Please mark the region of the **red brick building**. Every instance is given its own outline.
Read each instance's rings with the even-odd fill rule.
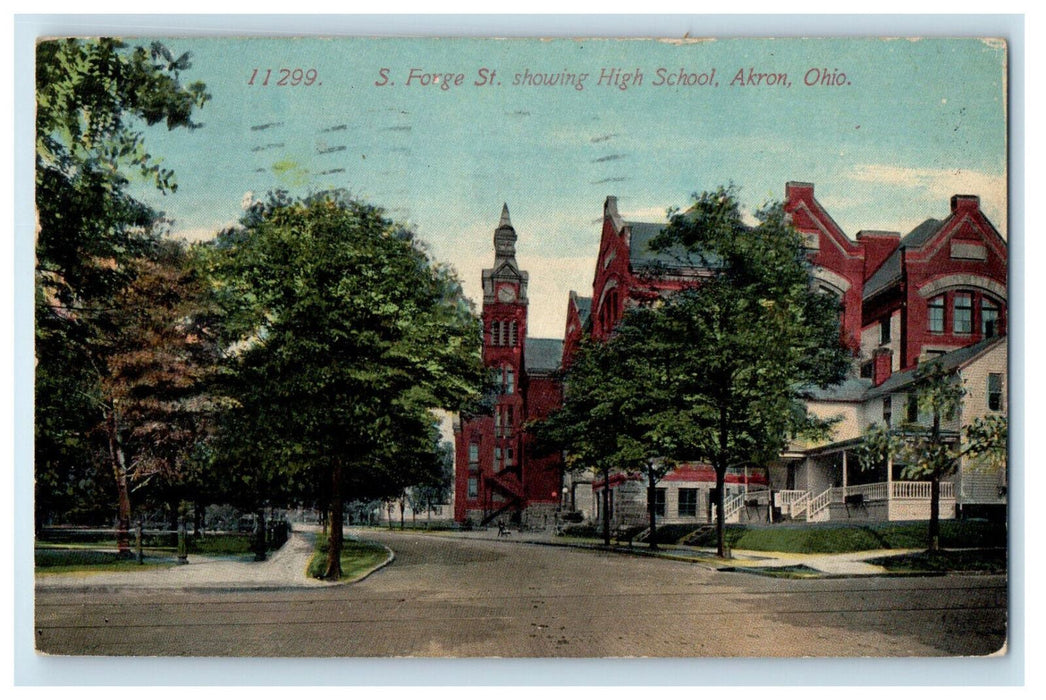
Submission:
[[[558,339],[528,338],[526,334],[528,302],[527,294],[528,272],[520,270],[515,257],[516,233],[505,204],[494,237],[494,267],[483,270],[483,363],[497,374],[500,386],[490,415],[481,415],[458,421],[455,425],[455,520],[486,524],[496,519],[514,522],[542,523],[549,520],[558,505],[562,486],[562,465],[559,455],[532,456],[528,437],[520,431],[525,421],[542,418],[562,402],[561,387],[553,377],[562,356],[562,341]]]
[[[851,239],[817,200],[812,183],[790,182],[786,184],[784,208],[795,228],[804,236],[816,288],[840,298],[840,338],[855,354],[854,378],[814,399],[812,410],[832,412],[843,410],[847,418],[838,442],[784,455],[771,485],[748,474],[731,474],[727,481],[735,518],[743,517],[757,490],[761,504],[769,501],[768,486],[812,500],[819,495],[825,503],[824,514],[846,488],[868,490],[866,484],[847,485],[845,452],[870,423],[883,420],[877,388],[897,372],[909,373],[920,361],[947,354],[946,363],[967,367],[968,357],[956,353],[1006,332],[1007,244],[980,209],[977,196],[957,195],[951,199],[951,214],[943,220],[929,219],[905,236],[892,232],[864,230]],[[647,244],[665,225],[625,221],[618,212],[616,197],[607,197],[591,299],[570,292],[563,363],[567,367],[583,333],[599,340],[607,338],[629,305],[640,304],[698,282],[709,273],[680,250],[650,251]],[[711,471],[693,464],[665,477],[657,505],[666,521],[701,519],[713,479]],[[610,482],[618,515],[634,512],[640,518],[645,512],[645,488],[628,489],[627,478]],[[978,368],[998,385],[1006,367]],[[590,517],[599,515],[601,483],[596,482]],[[815,490],[817,494],[794,489],[797,478]],[[1005,355],[1005,346],[990,356],[996,365]],[[971,475],[958,474],[955,484],[972,483]],[[995,501],[969,495],[967,504]],[[903,512],[919,512],[919,504],[910,505]],[[961,507],[964,495],[957,493],[955,503]]]
[[[804,239],[817,289],[840,298],[840,340],[854,352],[854,377],[811,400],[810,410],[847,417],[834,443],[797,447],[781,458],[768,485],[761,475],[739,472],[728,477],[727,491],[742,518],[755,489],[767,503],[771,487],[799,503],[825,501],[823,513],[849,488],[877,494],[883,489],[859,482],[871,476],[850,473],[846,454],[870,423],[887,419],[892,400],[878,395],[904,377],[878,389],[895,374],[907,376],[918,363],[939,355],[995,387],[984,389],[999,401],[1005,370],[1005,345],[984,343],[1005,334],[1007,311],[1007,244],[983,213],[976,195],[952,196],[950,214],[942,220],[928,219],[906,235],[866,229],[850,238],[815,198],[813,183],[788,182],[785,189],[784,210]],[[551,375],[558,366],[568,367],[582,337],[605,340],[630,306],[646,303],[697,283],[711,272],[681,249],[650,251],[649,244],[665,224],[624,221],[613,196],[606,198],[591,298],[570,292],[563,340],[526,338],[528,273],[520,271],[515,260],[515,233],[505,207],[495,235],[495,266],[483,272],[484,362],[501,373],[502,387],[493,416],[477,417],[456,426],[457,462],[455,519],[484,523],[503,516],[550,519],[565,484],[559,457],[533,458],[518,428],[523,422],[544,416],[560,404],[562,393]],[[663,514],[667,519],[698,520],[709,512],[707,489],[715,482],[709,469],[690,464],[664,478]],[[603,486],[587,477],[566,477],[568,507],[588,510],[589,498]],[[616,513],[646,512],[643,503],[627,508],[627,498],[645,498],[643,488],[627,494],[628,478],[609,483],[621,503]],[[955,505],[998,504],[998,500],[963,495],[964,474],[957,475]],[[987,354],[964,350],[973,346],[996,348]],[[595,497],[589,517],[595,517],[600,499]],[[892,485],[897,476],[891,472],[886,479]],[[904,512],[919,512],[917,503]],[[1006,410],[1004,403],[989,410]]]

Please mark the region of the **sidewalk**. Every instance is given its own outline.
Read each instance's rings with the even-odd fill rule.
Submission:
[[[687,560],[714,570],[738,570],[767,569],[804,566],[825,576],[869,576],[886,575],[887,569],[867,562],[881,557],[908,554],[923,550],[917,549],[872,550],[831,554],[817,554],[738,550],[733,550],[731,560],[717,559],[714,549],[693,547],[682,545],[662,545],[659,550],[651,551],[646,543],[636,543],[631,547],[620,545],[611,547],[611,551],[630,554]],[[498,536],[496,531],[483,530],[467,531],[447,531],[427,533],[415,530],[414,534],[426,534],[471,539],[479,539],[565,547],[605,549],[601,543],[588,543],[566,540],[549,532],[528,532],[510,531],[506,536]]]
[[[188,564],[169,567],[143,567],[141,571],[134,571],[38,575],[35,580],[36,590],[53,590],[57,589],[84,590],[140,588],[195,590],[271,590],[293,588],[313,588],[339,585],[310,578],[306,574],[306,568],[314,552],[315,528],[296,524],[286,544],[261,563],[252,561],[247,557],[235,559],[190,555]]]

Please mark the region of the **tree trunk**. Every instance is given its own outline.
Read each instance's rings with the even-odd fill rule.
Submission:
[[[930,514],[928,533],[928,549],[931,554],[936,554],[939,550],[939,540],[940,526],[939,522],[940,500],[940,479],[939,468],[934,468],[930,478],[931,483]],[[940,442],[940,424],[941,420],[940,411],[935,409],[933,419],[931,438],[931,444],[937,446]]]
[[[603,509],[603,535],[604,545],[610,547],[610,517],[609,508],[610,504],[609,469],[604,470]]]
[[[118,495],[117,536],[118,558],[128,558],[132,556],[129,533],[131,518],[131,508],[126,467],[126,461],[119,436],[115,404],[109,408],[107,419],[107,434],[111,461],[113,466]]]
[[[725,537],[725,468],[715,467],[716,483],[716,496],[715,500],[716,512],[717,557],[726,558]]]
[[[343,523],[342,482],[342,466],[340,460],[335,460],[332,471],[329,520],[330,524],[330,530],[328,540],[328,552],[326,570],[322,578],[328,580],[340,580],[342,575],[341,560],[343,541]]]
[[[931,554],[935,554],[939,552],[940,528],[940,477],[936,470],[931,476],[931,499],[930,506],[929,537],[929,550]]]
[[[402,497],[399,502],[400,524],[400,528],[402,532],[405,528],[405,503]]]
[[[654,477],[654,471],[652,466],[648,466],[648,505],[649,527],[650,530],[648,540],[650,550],[658,550],[656,523],[656,483]]]

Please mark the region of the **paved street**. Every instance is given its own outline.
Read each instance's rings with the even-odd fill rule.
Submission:
[[[395,550],[397,560],[360,583],[344,586],[239,591],[130,588],[114,592],[97,587],[37,588],[36,632],[38,650],[58,654],[149,655],[595,657],[618,656],[884,656],[984,654],[996,651],[1005,639],[1006,581],[1000,576],[964,576],[790,580],[713,571],[688,563],[565,548],[398,533],[367,533]]]

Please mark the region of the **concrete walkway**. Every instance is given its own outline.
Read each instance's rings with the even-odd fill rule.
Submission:
[[[692,560],[713,569],[765,569],[804,566],[822,574],[832,576],[868,576],[883,575],[888,573],[884,567],[868,563],[868,560],[923,551],[919,549],[889,549],[829,554],[819,554],[733,550],[731,559],[724,560],[716,558],[714,549],[675,545],[664,545],[656,552],[650,551],[645,543],[636,543],[630,548],[626,546],[612,546],[613,550],[628,553]],[[555,536],[551,531],[539,532],[527,532],[511,531],[505,536],[498,536],[495,530],[478,530],[469,532],[449,531],[428,533],[434,535],[478,539],[484,539],[556,546],[571,546],[603,549],[601,544],[583,544]]]
[[[256,590],[325,587],[338,584],[321,581],[308,577],[305,571],[314,552],[316,527],[295,525],[287,543],[263,562],[250,561],[250,554],[236,559],[190,555],[188,564],[165,567],[151,566],[132,571],[64,574],[43,574],[36,577],[36,589],[76,589],[159,588],[191,590]]]

